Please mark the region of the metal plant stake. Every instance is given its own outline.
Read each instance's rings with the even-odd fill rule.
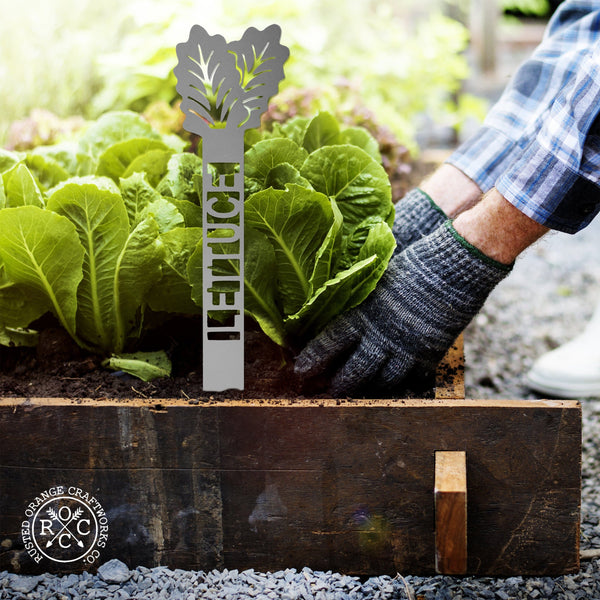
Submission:
[[[203,390],[219,391],[244,388],[244,134],[246,129],[258,127],[269,100],[278,90],[279,83],[284,77],[283,66],[289,55],[288,48],[280,44],[281,28],[274,24],[261,31],[254,28],[247,29],[240,40],[229,43],[220,35],[211,36],[198,24],[191,29],[188,41],[177,45],[178,63],[174,70],[177,81],[176,89],[182,98],[181,108],[186,116],[183,126],[187,131],[202,136],[203,279]],[[233,266],[234,274],[220,275],[220,268],[225,262]],[[209,314],[218,315],[219,321],[209,320]]]

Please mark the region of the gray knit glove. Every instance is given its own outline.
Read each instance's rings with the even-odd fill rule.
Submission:
[[[413,188],[395,204],[395,218],[392,230],[397,243],[394,255],[399,253],[411,244],[432,232],[448,218],[445,214],[425,192],[418,188]]]
[[[391,260],[387,269],[374,291],[361,305],[341,315],[303,349],[297,359],[294,370],[300,375],[311,376],[334,371],[330,392],[336,396],[366,393],[375,389],[393,391],[409,372],[431,373],[457,337],[480,309],[491,291],[510,271],[511,267],[492,260],[473,247],[456,232],[449,220],[431,234],[415,242]]]

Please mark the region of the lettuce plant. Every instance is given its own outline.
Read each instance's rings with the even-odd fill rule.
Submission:
[[[134,164],[153,165],[182,148],[177,143],[174,147],[158,137],[136,114],[124,113],[109,116],[91,126],[74,148],[52,147],[25,155],[5,152],[0,161],[3,170],[0,181],[0,342],[6,344],[24,343],[35,338],[22,332],[34,319],[50,310],[79,346],[103,355],[122,354],[131,338],[139,337],[147,292],[161,276],[164,251],[159,234],[183,222],[183,218],[174,206],[155,192],[146,179],[157,174],[127,171]]]
[[[261,254],[261,260],[270,262],[267,268],[251,270],[246,259],[246,299],[252,307],[250,311],[266,333],[282,345],[296,336],[306,338],[314,335],[339,313],[362,302],[372,290],[385,269],[395,245],[390,226],[394,216],[389,180],[378,160],[377,143],[362,129],[341,130],[332,116],[324,112],[313,119],[294,119],[269,137],[254,144],[246,153],[246,183],[249,195],[245,209],[246,233],[251,232],[246,250],[251,256]]]
[[[163,353],[133,354],[152,313],[193,315],[202,312],[202,158],[183,151],[180,138],[162,137],[134,112],[109,113],[92,123],[74,142],[39,148],[27,153],[0,151],[0,343],[7,345],[33,344],[36,334],[28,327],[45,312],[52,312],[78,345],[106,357],[109,365],[149,379],[170,372]],[[394,214],[389,181],[382,167],[375,140],[359,127],[342,129],[333,116],[323,112],[312,119],[296,118],[267,132],[249,131],[246,137],[245,167],[245,310],[275,343],[285,346],[314,335],[338,314],[363,301],[375,286],[386,267],[396,243],[390,229]],[[230,275],[240,266],[224,258],[212,266],[218,273]]]

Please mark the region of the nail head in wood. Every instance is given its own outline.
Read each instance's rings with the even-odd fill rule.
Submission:
[[[466,453],[462,451],[437,451],[435,455],[435,539],[436,555],[435,559],[436,571],[441,574],[464,574],[467,570],[467,498],[466,475]]]

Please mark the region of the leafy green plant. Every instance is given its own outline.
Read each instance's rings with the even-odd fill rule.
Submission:
[[[0,289],[0,343],[25,343],[28,339],[20,330],[45,312],[51,311],[73,339],[82,347],[103,354],[122,354],[131,338],[139,337],[147,291],[161,276],[161,265],[164,253],[158,234],[184,221],[176,209],[159,196],[139,210],[136,202],[144,191],[138,175],[129,176],[139,165],[157,168],[155,159],[166,158],[181,148],[179,143],[171,147],[136,114],[120,113],[106,116],[91,126],[72,147],[42,147],[29,154],[3,152],[0,194],[0,271],[2,278]],[[144,176],[153,177],[157,174],[151,169]]]
[[[365,130],[354,128],[341,129],[335,118],[326,112],[312,119],[297,118],[263,136],[246,151],[245,268],[246,312],[254,317],[265,333],[280,345],[290,344],[297,335],[305,339],[315,334],[339,313],[360,303],[372,290],[385,269],[395,245],[390,226],[394,216],[389,180],[381,165],[376,142]],[[201,290],[201,257],[196,252],[191,258],[188,269],[193,290]],[[235,265],[225,261],[221,268],[225,274],[235,269]]]
[[[107,364],[149,379],[165,373],[165,353],[134,354],[150,313],[199,314],[202,294],[202,160],[197,155],[181,151],[181,141],[159,134],[134,112],[109,113],[90,125],[74,142],[39,148],[27,153],[0,152],[0,344],[35,343],[35,333],[28,328],[39,316],[51,311],[78,345],[107,357]],[[245,283],[246,311],[275,343],[285,346],[314,335],[336,315],[364,300],[382,275],[396,244],[390,228],[394,215],[389,183],[374,139],[362,128],[343,128],[331,114],[322,113],[313,118],[296,118],[267,132],[249,131],[245,156]],[[232,274],[240,266],[225,258],[212,267],[222,274]],[[214,245],[218,248],[219,236],[214,233]],[[210,316],[221,319],[217,310]]]

